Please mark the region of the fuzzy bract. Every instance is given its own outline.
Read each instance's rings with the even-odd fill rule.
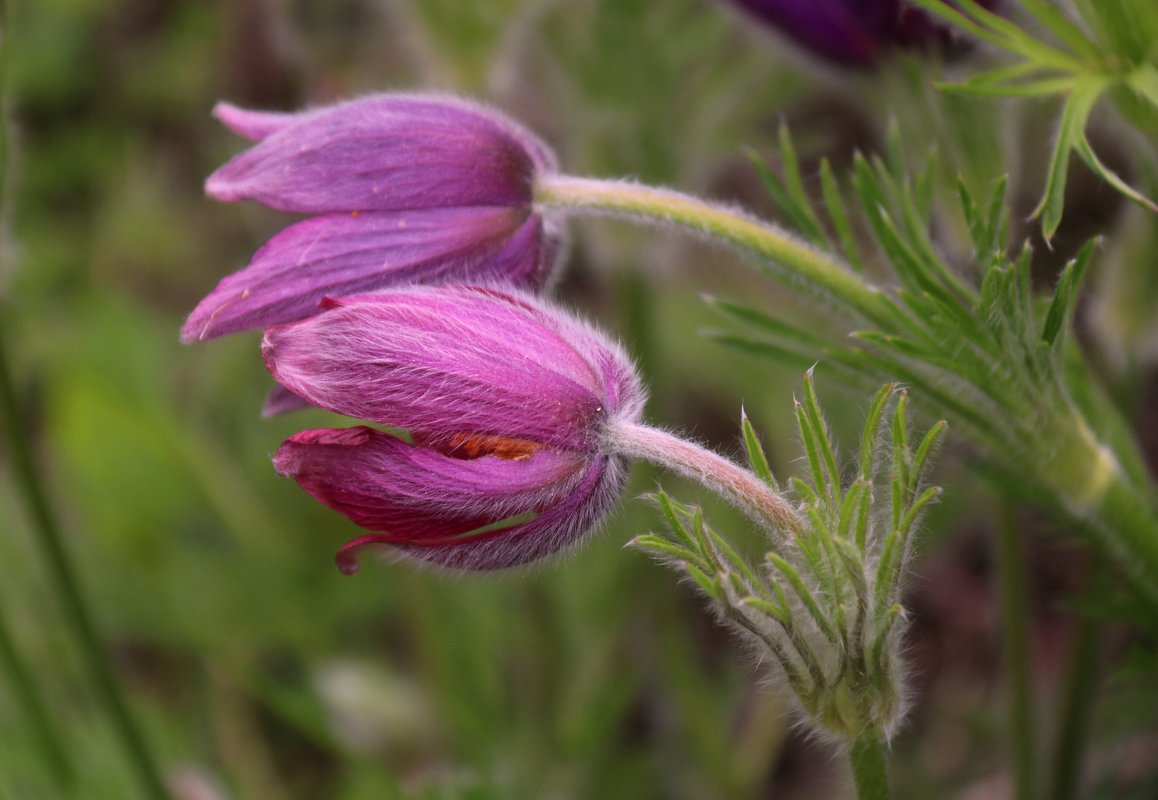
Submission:
[[[309,216],[282,230],[257,251],[247,267],[223,279],[194,309],[181,332],[187,342],[301,319],[317,312],[320,299],[415,283],[501,282],[533,291],[544,287],[559,253],[561,239],[553,224],[531,207],[535,175],[556,170],[549,148],[526,130],[491,109],[448,96],[380,94],[296,114],[263,113],[219,103],[214,114],[233,131],[257,142],[213,173],[206,182],[206,193],[221,201],[252,200],[275,209]]]
[[[523,564],[576,546],[611,507],[625,480],[627,462],[608,448],[607,433],[612,419],[638,420],[644,393],[630,362],[619,348],[585,324],[523,293],[476,287],[446,286],[397,289],[327,301],[323,312],[308,319],[267,329],[262,351],[271,374],[289,391],[314,406],[386,426],[304,431],[287,440],[273,458],[278,472],[294,478],[311,495],[375,533],[350,542],[339,554],[339,567],[353,572],[356,552],[368,545],[386,545],[412,557],[461,569],[495,569]]]

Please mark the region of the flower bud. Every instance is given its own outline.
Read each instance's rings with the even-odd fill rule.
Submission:
[[[356,570],[355,553],[366,545],[385,545],[419,559],[462,569],[495,569],[523,564],[575,546],[610,509],[626,477],[627,459],[611,452],[607,440],[613,421],[639,419],[644,391],[624,352],[586,325],[524,294],[474,287],[444,286],[396,289],[325,302],[324,312],[302,321],[268,329],[262,351],[271,374],[291,392],[314,406],[408,432],[409,439],[368,427],[306,431],[289,438],[274,456],[275,467],[319,500],[375,533],[352,541],[338,555],[339,566],[348,573]]]
[[[872,67],[893,49],[951,51],[955,46],[950,29],[927,13],[902,0],[732,0],[738,5],[779,30],[801,46],[826,60],[842,66],[858,68]],[[982,6],[993,7],[997,0],[979,0]]]
[[[258,250],[246,268],[223,279],[195,308],[182,330],[182,340],[189,341],[298,320],[316,313],[320,299],[415,283],[463,282],[504,283],[533,291],[544,287],[561,248],[561,239],[551,223],[531,207],[535,175],[555,171],[554,157],[543,143],[515,123],[483,106],[444,96],[380,94],[297,114],[270,114],[219,104],[214,114],[233,131],[258,142],[213,173],[206,182],[206,193],[221,201],[254,200],[273,209],[310,215],[280,232]]]

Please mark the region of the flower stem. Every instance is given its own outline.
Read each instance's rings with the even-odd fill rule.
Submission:
[[[4,621],[0,618],[0,663],[6,671],[38,740],[49,771],[59,788],[66,791],[75,787],[76,776],[75,769],[67,754],[67,750],[62,741],[59,730],[53,723],[47,707],[27,665],[22,658]]]
[[[707,448],[663,430],[621,420],[611,422],[608,434],[608,448],[621,455],[649,461],[697,481],[724,497],[763,527],[771,526],[785,532],[794,533],[802,529],[802,522],[789,502],[782,497],[753,473]]]
[[[1082,756],[1088,739],[1090,718],[1095,704],[1100,663],[1101,631],[1099,621],[1084,616],[1081,621],[1074,641],[1070,667],[1064,685],[1056,737],[1053,745],[1046,796],[1050,800],[1071,800],[1078,795],[1081,778]]]
[[[1150,497],[1139,487],[1131,484],[1120,471],[1108,485],[1099,505],[1088,514],[1087,521],[1097,534],[1102,550],[1118,565],[1124,568],[1134,587],[1144,594],[1153,607],[1158,608],[1158,514]]]
[[[1009,708],[1009,727],[1017,800],[1032,800],[1035,796],[1035,751],[1029,651],[1029,607],[1026,577],[1029,573],[1026,555],[1026,546],[1013,509],[1006,502],[997,527],[996,560],[1000,588],[1003,628],[1002,640]]]
[[[677,225],[731,244],[786,268],[794,283],[818,292],[826,300],[840,304],[867,319],[882,325],[890,325],[895,316],[883,291],[852,271],[780,228],[735,209],[711,203],[690,195],[631,182],[580,178],[561,175],[546,175],[539,178],[535,188],[535,201],[542,206],[629,217],[654,224]]]
[[[4,324],[0,324],[0,431],[4,436],[13,475],[18,491],[25,499],[47,569],[56,594],[63,607],[64,619],[78,645],[91,679],[136,770],[147,796],[161,800],[168,797],[161,775],[129,710],[127,702],[104,652],[50,505],[38,477],[26,435],[27,429],[21,417],[14,383],[7,360]]]
[[[849,754],[858,800],[889,800],[890,794],[888,783],[885,749],[882,739],[877,731],[870,730],[863,733],[851,742]]]

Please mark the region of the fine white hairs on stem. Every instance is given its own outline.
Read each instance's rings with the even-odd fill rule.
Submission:
[[[802,522],[791,503],[753,473],[709,449],[663,430],[627,420],[617,420],[608,427],[608,447],[623,456],[649,461],[700,482],[727,499],[760,525],[791,534],[800,529]]]

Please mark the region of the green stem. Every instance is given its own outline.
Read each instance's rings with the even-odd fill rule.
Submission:
[[[59,731],[53,723],[46,704],[5,623],[0,618],[0,662],[6,671],[38,740],[49,772],[61,790],[70,790],[76,786],[76,770],[68,756]]]
[[[1080,782],[1083,753],[1088,740],[1089,724],[1096,697],[1100,661],[1101,631],[1097,621],[1087,617],[1082,619],[1074,642],[1070,668],[1064,688],[1057,734],[1052,753],[1046,797],[1050,800],[1071,800],[1077,796]]]
[[[863,733],[851,742],[849,754],[854,782],[858,800],[889,800],[890,796],[888,781],[885,747],[879,732],[870,730]]]
[[[1145,496],[1140,488],[1130,483],[1120,471],[1108,485],[1099,505],[1087,518],[1086,522],[1097,535],[1095,540],[1115,564],[1124,568],[1134,588],[1143,594],[1153,607],[1158,607],[1158,517],[1149,496]]]
[[[1026,582],[1029,574],[1024,537],[1018,527],[1015,511],[1006,502],[997,529],[996,556],[1003,624],[1002,643],[1009,704],[1009,727],[1017,800],[1032,800],[1035,796],[1035,750],[1029,650],[1030,626],[1029,600]]]
[[[1061,507],[1092,534],[1091,538],[1109,560],[1123,570],[1133,586],[1153,607],[1158,608],[1158,508],[1155,504],[1151,486],[1140,484],[1131,478],[1109,446],[1100,441],[1082,412],[1072,407],[1057,423],[1048,427],[1035,444],[1039,453],[1050,453],[1036,468]]]
[[[92,619],[46,495],[39,481],[26,435],[27,429],[21,417],[14,383],[7,360],[4,325],[0,323],[0,431],[4,434],[13,475],[19,493],[23,495],[34,527],[39,535],[33,538],[38,543],[56,594],[63,607],[64,619],[78,645],[88,672],[148,796],[161,800],[168,797],[161,775],[131,714],[121,688],[110,665]]]
[[[797,284],[818,291],[828,302],[835,302],[888,329],[895,327],[895,314],[885,293],[862,277],[787,232],[735,209],[717,205],[689,195],[630,182],[581,178],[559,175],[539,176],[535,189],[535,203],[548,208],[559,208],[630,217],[655,224],[677,225],[731,244],[784,267]]]

